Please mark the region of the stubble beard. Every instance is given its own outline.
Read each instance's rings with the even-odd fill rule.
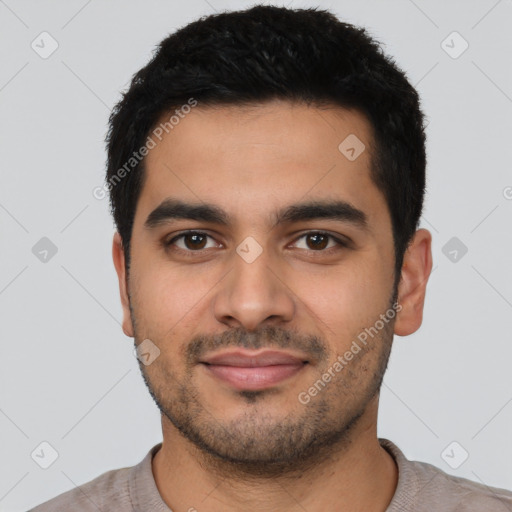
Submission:
[[[377,400],[390,355],[393,335],[394,321],[386,324],[379,334],[369,341],[346,367],[313,398],[293,413],[278,417],[265,412],[265,403],[276,390],[246,391],[237,392],[238,399],[242,401],[244,412],[229,421],[216,418],[202,401],[193,379],[193,356],[202,350],[216,346],[240,346],[257,349],[263,346],[300,348],[315,352],[320,362],[317,375],[306,387],[313,385],[333,363],[337,355],[330,355],[323,340],[269,326],[257,332],[248,333],[242,329],[235,329],[217,337],[196,337],[187,347],[188,358],[185,375],[181,378],[158,358],[149,368],[138,362],[142,375],[150,394],[163,415],[190,444],[190,451],[201,457],[202,464],[221,475],[246,479],[258,478],[297,477],[312,468],[317,467],[346,450],[350,445],[358,424],[372,402]],[[138,337],[134,321],[135,339],[137,344],[144,339]],[[289,396],[296,406],[297,396]]]

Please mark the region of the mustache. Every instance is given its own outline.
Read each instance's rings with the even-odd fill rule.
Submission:
[[[328,352],[326,343],[318,336],[300,333],[294,330],[288,330],[275,326],[266,326],[256,331],[248,331],[241,326],[215,335],[198,335],[188,345],[186,349],[186,359],[189,366],[195,365],[208,353],[224,348],[235,348],[258,349],[262,348],[285,349],[297,349],[310,356],[312,361],[319,363],[328,360]]]

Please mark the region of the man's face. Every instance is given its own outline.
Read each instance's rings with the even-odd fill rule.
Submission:
[[[139,343],[148,338],[161,352],[149,366],[140,365],[147,384],[164,417],[205,453],[249,468],[278,466],[282,469],[309,460],[375,421],[380,386],[390,352],[393,333],[394,252],[391,221],[385,199],[369,177],[371,133],[368,123],[360,114],[340,109],[321,109],[274,101],[248,111],[235,106],[203,110],[200,105],[178,123],[146,157],[146,179],[137,206],[131,243],[131,264],[128,282],[130,309],[125,312],[124,331]],[[228,224],[213,218],[161,218],[146,224],[149,215],[167,199],[197,206],[213,206],[224,212]],[[260,359],[261,368],[236,368],[228,359],[211,365],[214,355],[231,353],[260,354],[267,348],[293,357],[279,365]],[[318,216],[318,211],[289,208],[313,202],[331,204],[338,201],[337,215]],[[367,148],[354,160],[353,143],[337,148],[349,136],[355,135]],[[170,246],[164,244],[186,231],[198,232],[176,239]]]

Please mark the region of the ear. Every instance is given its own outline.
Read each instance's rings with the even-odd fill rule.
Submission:
[[[134,332],[129,305],[129,299],[126,278],[125,258],[121,235],[116,231],[113,238],[113,243],[112,252],[114,265],[118,276],[121,302],[123,310],[123,318],[122,327],[124,334],[130,337],[134,337]]]
[[[401,278],[398,287],[398,302],[401,307],[398,313],[394,328],[394,333],[400,336],[405,336],[413,333],[418,330],[422,323],[424,303],[427,283],[432,269],[432,260],[431,245],[432,237],[430,232],[425,229],[418,229],[404,255],[404,259],[401,272]]]

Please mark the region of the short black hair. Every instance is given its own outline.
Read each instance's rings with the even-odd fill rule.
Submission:
[[[317,106],[328,105],[356,110],[366,117],[372,128],[370,177],[382,193],[389,209],[394,236],[396,285],[400,277],[404,254],[417,228],[423,207],[426,165],[424,119],[418,94],[394,60],[383,52],[380,45],[365,29],[341,21],[329,11],[316,8],[300,9],[257,5],[248,9],[204,16],[172,33],[158,45],[150,62],[133,76],[130,86],[111,113],[106,141],[108,156],[106,182],[110,195],[111,212],[122,239],[128,270],[130,259],[130,242],[137,203],[144,181],[144,159],[139,152],[163,115],[194,101],[204,106],[255,105],[277,99]]]

